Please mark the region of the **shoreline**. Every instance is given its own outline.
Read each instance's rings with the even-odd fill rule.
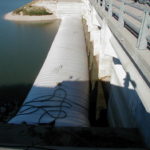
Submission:
[[[8,12],[10,13],[5,14],[3,18],[6,20],[17,21],[50,21],[58,19],[56,15],[53,14],[51,15],[35,16],[23,15],[14,15],[13,12]]]

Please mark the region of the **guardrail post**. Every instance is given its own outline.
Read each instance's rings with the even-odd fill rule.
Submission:
[[[101,0],[98,0],[98,6],[102,5],[101,4]]]
[[[92,5],[91,14],[91,20],[93,26],[94,24],[94,7]]]
[[[148,27],[148,21],[150,18],[148,10],[147,12],[145,12],[142,20],[142,24],[141,25],[139,34],[137,44],[137,48],[141,50],[148,48],[147,47],[147,37],[149,32]]]
[[[112,0],[109,0],[109,7],[108,10],[109,8],[108,12],[110,18],[112,15],[112,2],[113,4]]]
[[[105,10],[105,2],[106,4],[105,0],[103,0],[102,3],[102,9]]]
[[[122,0],[120,8],[119,17],[119,21],[122,27],[123,25],[124,27],[124,12],[125,4],[125,0]]]

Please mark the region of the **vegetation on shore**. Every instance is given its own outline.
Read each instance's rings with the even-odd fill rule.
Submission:
[[[13,11],[13,14],[22,15],[36,16],[47,15],[52,15],[53,13],[42,7],[36,6],[34,6],[30,3]]]

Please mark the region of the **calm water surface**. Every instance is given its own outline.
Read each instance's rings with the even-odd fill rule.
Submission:
[[[3,105],[7,101],[17,101],[25,98],[27,93],[34,81],[41,67],[50,48],[52,42],[57,31],[59,25],[59,21],[54,21],[50,23],[33,23],[17,22],[7,21],[3,19],[3,15],[8,12],[13,10],[31,1],[32,0],[1,0],[0,3],[0,105]]]

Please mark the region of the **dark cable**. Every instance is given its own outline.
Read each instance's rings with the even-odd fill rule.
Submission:
[[[28,102],[24,103],[21,109],[24,107],[28,107],[19,112],[16,116],[23,115],[27,115],[32,114],[40,110],[40,108],[43,112],[41,116],[40,114],[38,121],[38,124],[40,124],[42,119],[45,115],[47,115],[51,118],[53,118],[53,120],[52,122],[56,121],[58,119],[62,119],[67,117],[67,114],[65,110],[62,109],[66,108],[70,109],[72,106],[73,103],[75,105],[82,108],[83,109],[88,110],[85,107],[71,100],[67,99],[67,95],[68,97],[66,90],[62,88],[57,88],[52,95],[48,95],[42,96],[35,98]],[[41,102],[48,102],[48,104],[44,105],[41,104]],[[61,96],[56,94],[59,91],[61,91]],[[40,106],[38,106],[38,103],[40,103]],[[78,95],[77,97],[79,98]],[[56,104],[51,104],[54,103]],[[37,107],[36,105],[37,103]]]

